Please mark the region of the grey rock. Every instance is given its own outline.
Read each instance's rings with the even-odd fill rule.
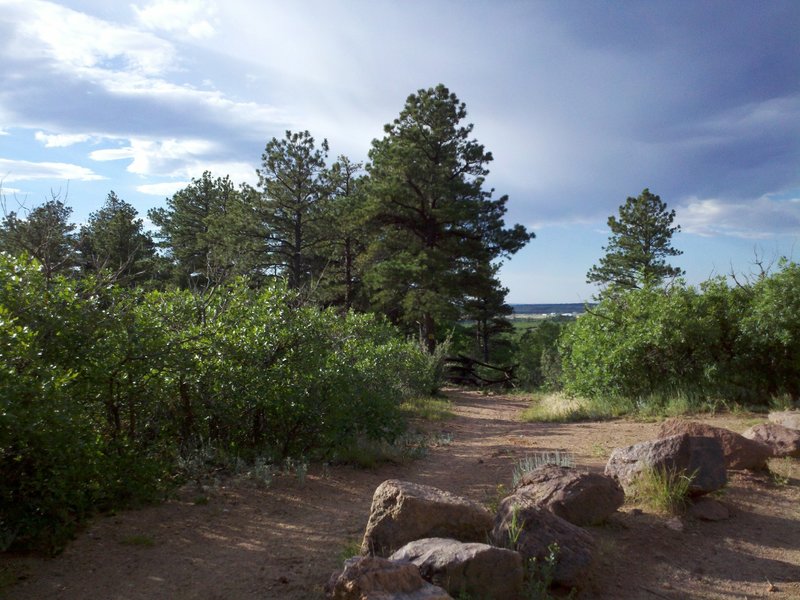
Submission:
[[[766,461],[771,455],[771,449],[764,444],[747,438],[735,432],[695,421],[689,421],[681,419],[670,419],[661,424],[658,437],[667,437],[682,434],[686,434],[697,437],[705,437],[716,438],[721,443],[727,469],[741,469],[760,470],[766,468]]]
[[[515,487],[515,493],[524,494],[534,499],[536,503],[556,515],[576,525],[593,525],[603,522],[623,504],[625,499],[624,491],[618,482],[609,476],[581,471],[573,468],[554,465],[544,465],[524,474]]]
[[[791,457],[800,458],[800,430],[792,429],[776,423],[766,423],[754,426],[741,434],[746,438],[751,439],[766,445],[771,449],[772,456],[780,458],[787,457]]]
[[[422,578],[417,567],[409,562],[396,562],[378,557],[362,557],[349,558],[345,563],[343,571],[332,574],[325,588],[326,598],[333,600],[454,600],[445,590],[426,581]]]
[[[386,480],[374,492],[370,514],[361,547],[362,554],[372,554],[385,557],[409,542],[419,539],[431,537],[453,538],[463,542],[484,542],[492,525],[492,516],[484,507],[473,501],[433,487],[400,480]]]
[[[583,529],[570,523],[538,505],[532,498],[523,494],[513,494],[502,501],[498,509],[491,535],[491,542],[498,546],[511,547],[521,554],[524,560],[535,559],[540,562],[547,560],[550,547],[555,544],[558,548],[553,577],[553,583],[568,587],[576,587],[583,583],[591,567],[593,558],[594,542],[590,534]]]
[[[697,519],[707,521],[718,521],[725,520],[730,518],[730,511],[725,505],[718,501],[707,497],[703,497],[698,499],[688,507],[688,513],[689,515]]]
[[[768,418],[769,421],[791,429],[800,430],[800,411],[794,410],[796,411],[789,411],[773,412],[769,413]]]
[[[409,561],[418,566],[422,577],[428,581],[443,588],[452,595],[467,594],[470,598],[514,600],[521,597],[524,573],[521,555],[514,551],[480,543],[463,543],[456,540],[441,538],[428,538],[411,542],[393,554],[389,559]]]
[[[605,468],[605,474],[616,479],[626,491],[630,491],[641,472],[646,469],[659,469],[671,472],[681,472],[694,475],[688,492],[693,495],[702,495],[719,489],[727,483],[727,476],[722,448],[718,440],[712,437],[694,437],[687,434],[682,434],[644,442],[623,448],[618,448],[613,451]]]

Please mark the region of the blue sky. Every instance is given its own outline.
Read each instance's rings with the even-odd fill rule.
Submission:
[[[66,198],[76,222],[84,221],[112,189],[144,214],[205,170],[252,183],[266,142],[288,130],[309,130],[317,139],[328,138],[331,158],[341,153],[364,162],[372,139],[383,135],[382,126],[396,118],[410,92],[444,83],[466,103],[475,137],[495,155],[487,185],[510,197],[508,223],[523,223],[538,236],[502,268],[510,302],[580,302],[593,295],[584,274],[600,257],[608,236],[606,221],[626,199],[647,187],[675,210],[682,230],[673,241],[685,254],[676,261],[693,284],[712,275],[750,271],[754,258],[799,257],[800,221],[800,1],[657,2],[386,0],[292,1],[139,0],[135,2],[0,0],[0,178],[7,210],[39,204],[54,193]]]

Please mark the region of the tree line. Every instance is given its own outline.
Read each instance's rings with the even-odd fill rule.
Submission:
[[[384,127],[384,138],[373,140],[366,166],[341,155],[330,163],[327,139],[318,144],[308,131],[290,132],[265,144],[255,188],[207,171],[147,215],[157,230],[148,233],[134,208],[111,191],[102,207],[79,230],[68,221],[72,210],[56,197],[30,211],[25,218],[11,211],[0,224],[0,249],[15,255],[23,251],[40,261],[48,278],[56,274],[101,274],[118,285],[209,290],[243,275],[254,287],[279,278],[304,299],[319,306],[383,314],[407,333],[419,334],[431,351],[460,321],[472,324],[476,351],[487,357],[498,334],[508,327],[506,293],[497,276],[501,261],[515,253],[535,236],[520,225],[505,226],[507,195],[495,199],[484,183],[493,157],[472,135],[473,125],[464,123],[467,106],[443,85],[410,94],[398,118]]]

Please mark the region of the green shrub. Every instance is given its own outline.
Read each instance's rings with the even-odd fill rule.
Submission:
[[[401,401],[435,386],[435,361],[415,343],[403,340],[396,329],[375,316],[339,313],[302,305],[297,296],[278,284],[254,291],[242,280],[201,294],[190,291],[148,292],[117,288],[95,279],[45,278],[36,262],[0,255],[0,543],[3,547],[39,547],[55,552],[68,540],[77,523],[96,510],[109,509],[160,498],[176,475],[198,477],[203,468],[228,468],[238,460],[272,467],[331,457],[366,440],[377,443],[393,441],[406,429]]]

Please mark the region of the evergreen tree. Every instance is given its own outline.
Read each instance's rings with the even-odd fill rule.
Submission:
[[[658,285],[666,280],[681,276],[684,271],[667,263],[666,258],[683,254],[671,245],[672,235],[681,229],[679,225],[673,226],[675,211],[667,211],[667,205],[658,196],[650,193],[649,189],[645,189],[637,198],[628,197],[625,204],[619,207],[619,217],[609,216],[608,223],[611,233],[608,244],[603,249],[606,253],[597,265],[593,266],[587,274],[587,283],[596,283],[603,287],[605,292],[629,289],[639,289],[647,285]]]
[[[276,267],[286,278],[290,289],[309,288],[324,269],[325,261],[323,246],[326,240],[325,230],[329,225],[324,207],[327,191],[325,175],[328,145],[325,139],[318,150],[313,137],[307,131],[296,133],[287,130],[283,139],[274,138],[268,142],[262,157],[262,168],[258,170],[261,195],[258,212],[266,230],[266,240],[272,266]]]
[[[168,199],[166,208],[152,209],[147,215],[159,229],[158,237],[172,264],[175,279],[182,288],[194,285],[204,288],[222,283],[232,276],[242,274],[258,275],[261,263],[265,260],[263,242],[266,234],[254,215],[254,190],[243,185],[237,190],[228,176],[215,178],[206,170],[199,179],[193,179],[191,183]]]
[[[143,221],[134,207],[117,196],[115,192],[111,191],[101,209],[91,214],[87,225],[82,227],[78,247],[82,257],[83,267],[86,272],[106,272],[115,281],[131,285],[143,282],[155,275],[155,245],[149,233],[144,231]]]
[[[370,153],[369,211],[375,231],[368,250],[369,267],[366,275],[373,300],[377,307],[410,329],[417,327],[431,350],[452,324],[461,317],[463,301],[471,293],[462,286],[466,280],[474,283],[475,274],[484,273],[487,278],[495,261],[518,251],[534,236],[519,224],[505,229],[503,218],[506,211],[507,195],[495,201],[483,186],[492,155],[470,136],[474,126],[460,124],[466,116],[466,106],[442,84],[410,95],[399,117],[385,127],[385,138],[373,141]]]
[[[69,222],[72,209],[55,197],[29,211],[26,219],[20,219],[16,212],[8,212],[0,225],[0,250],[15,255],[25,253],[39,261],[42,266],[46,280],[50,280],[57,273],[68,273],[77,265],[75,224]]]
[[[322,303],[340,306],[347,310],[354,307],[362,309],[366,308],[363,296],[362,276],[359,258],[363,255],[369,233],[365,227],[363,214],[365,178],[362,163],[352,162],[347,156],[340,156],[326,173],[328,196],[325,209],[329,226],[324,233],[327,240],[327,261],[315,295]]]

